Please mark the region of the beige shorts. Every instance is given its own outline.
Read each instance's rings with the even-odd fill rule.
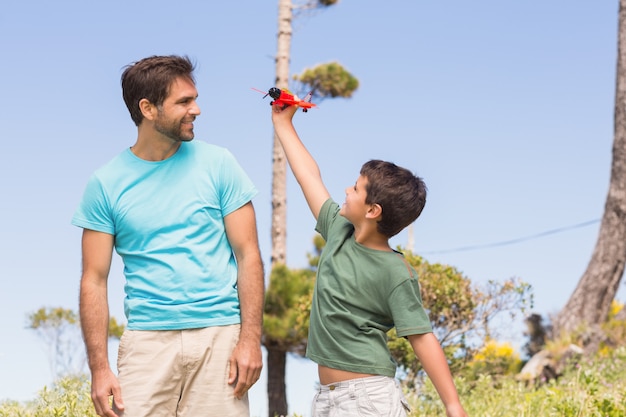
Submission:
[[[249,407],[247,395],[240,400],[233,396],[234,387],[228,384],[229,365],[228,360],[238,340],[240,329],[240,325],[230,325],[197,329],[166,331],[143,331],[129,330],[125,331],[120,341],[118,356],[118,375],[125,407],[123,417],[192,417],[203,416],[236,417],[249,416]]]

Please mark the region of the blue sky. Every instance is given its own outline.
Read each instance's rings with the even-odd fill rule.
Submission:
[[[333,8],[298,17],[294,22],[291,74],[321,63],[338,61],[360,80],[360,88],[351,100],[323,101],[316,110],[297,115],[295,123],[305,143],[317,158],[331,194],[342,202],[344,188],[355,181],[361,164],[371,158],[387,159],[407,167],[425,179],[430,191],[426,209],[414,226],[415,251],[429,261],[453,265],[476,283],[519,277],[534,286],[535,311],[545,315],[558,311],[565,303],[585,269],[594,247],[608,187],[612,146],[618,1],[567,0],[511,2],[490,0],[471,2],[400,1],[344,0]],[[113,0],[108,2],[7,0],[0,11],[0,92],[0,120],[3,150],[0,156],[0,180],[2,227],[0,274],[0,398],[29,399],[51,379],[43,343],[25,327],[27,314],[45,306],[76,309],[80,266],[80,231],[69,222],[91,172],[134,142],[136,130],[122,102],[119,78],[124,65],[152,54],[187,54],[198,62],[197,78],[202,114],[196,122],[196,139],[229,147],[256,183],[260,193],[254,201],[257,210],[261,248],[267,264],[270,256],[271,128],[269,105],[251,87],[266,89],[273,85],[278,1],[241,0],[234,2]],[[314,223],[291,176],[288,183],[288,265],[302,268],[312,247]],[[311,362],[291,358],[288,365],[289,410],[307,416],[316,380]],[[111,314],[123,319],[121,266],[116,259],[110,275]],[[266,415],[264,378],[250,392],[253,416]],[[391,243],[406,246],[407,233],[401,233]],[[624,284],[620,286],[620,299],[624,301]]]

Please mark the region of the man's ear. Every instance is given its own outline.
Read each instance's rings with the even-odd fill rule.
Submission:
[[[375,203],[374,204],[370,204],[366,214],[366,218],[374,219],[379,220],[382,216],[382,208],[379,204]]]
[[[139,101],[139,107],[145,119],[152,120],[154,120],[156,116],[157,112],[157,108],[148,100],[144,98]]]

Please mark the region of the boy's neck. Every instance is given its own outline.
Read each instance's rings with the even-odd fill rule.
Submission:
[[[373,228],[369,227],[355,228],[355,233],[354,235],[356,242],[368,248],[381,251],[392,251],[390,246],[388,237],[378,232],[375,227]]]

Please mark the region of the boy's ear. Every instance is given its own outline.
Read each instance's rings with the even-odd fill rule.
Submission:
[[[378,219],[383,216],[382,215],[382,208],[379,204],[375,203],[374,204],[370,204],[366,214],[366,218],[373,219]]]

